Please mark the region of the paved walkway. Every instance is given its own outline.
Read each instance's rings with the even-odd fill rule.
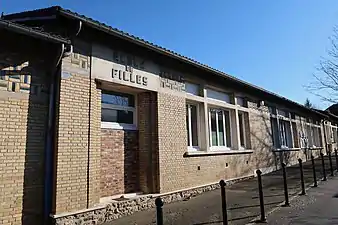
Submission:
[[[168,204],[163,207],[164,213],[164,224],[172,225],[176,224],[189,225],[196,225],[221,224],[221,205],[220,190],[216,190],[204,193],[189,200],[185,201]],[[226,188],[228,211],[228,216],[229,224],[247,224],[258,216],[260,211],[258,193],[257,179],[253,178],[248,180],[236,183]],[[265,208],[267,212],[278,206],[284,201],[283,180],[281,171],[276,171],[263,176],[263,188],[265,199]],[[125,224],[136,225],[141,225],[156,224],[155,214],[156,215],[155,209],[151,209],[147,211],[138,212],[132,215],[104,224],[107,225],[121,225]],[[299,166],[294,166],[287,168],[289,192],[290,196],[296,195],[300,192],[299,171]],[[310,186],[313,182],[311,162],[304,163],[304,174],[306,185]],[[321,171],[321,163],[319,159],[316,160],[317,178],[322,178]],[[329,162],[327,157],[325,161],[328,175],[330,174],[329,169]]]
[[[311,188],[308,192],[306,196],[301,196],[294,199],[291,203],[290,207],[282,207],[275,211],[267,217],[268,224],[273,224],[284,225],[288,224],[299,225],[310,225],[314,224],[319,225],[338,224],[338,178],[334,177],[326,182],[321,184],[316,188]]]

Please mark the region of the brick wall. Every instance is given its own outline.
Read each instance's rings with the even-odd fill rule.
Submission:
[[[284,153],[281,155],[277,154],[272,151],[272,135],[270,117],[266,106],[257,107],[257,103],[249,102],[248,106],[251,112],[249,113],[250,137],[250,143],[253,153],[245,155],[221,155],[194,157],[185,157],[183,156],[187,149],[187,140],[185,114],[185,98],[163,93],[158,93],[158,124],[159,152],[160,192],[167,192],[217,182],[221,179],[228,179],[250,175],[254,173],[256,169],[271,170],[279,167],[281,158],[288,159],[291,164],[297,163],[299,157],[305,159],[305,154],[301,151]]]
[[[157,117],[157,93],[151,92],[146,92],[138,94],[138,118],[139,140],[139,170],[140,190],[144,193],[154,193],[159,192],[159,169],[158,146],[158,140]]]
[[[33,84],[23,91],[21,89],[14,89],[0,90],[0,107],[2,114],[0,117],[0,162],[0,224],[5,225],[10,224],[14,225],[25,224],[42,224],[44,184],[44,151],[46,128],[48,109],[48,97],[47,93],[48,81],[43,71],[36,71],[33,79],[29,82]],[[12,80],[9,76],[7,80]],[[36,92],[36,87],[38,87],[38,92]],[[34,91],[31,91],[32,87]]]
[[[101,163],[100,186],[101,197],[112,196],[112,195],[135,192],[139,192],[139,180],[138,137],[138,131],[130,131],[107,129],[101,129]]]
[[[84,209],[92,206],[99,202],[100,148],[100,119],[101,115],[100,104],[100,93],[94,80],[90,80],[89,75],[89,58],[80,54],[80,61],[86,62],[78,64],[72,60],[74,56],[63,59],[62,64],[62,74],[67,74],[70,76],[62,76],[60,87],[60,95],[58,104],[57,127],[57,150],[55,158],[56,164],[55,197],[54,202],[56,214],[64,212],[70,212],[76,210]]]

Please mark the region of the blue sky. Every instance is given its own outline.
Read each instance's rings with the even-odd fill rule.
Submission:
[[[246,0],[216,0],[212,1],[192,0],[173,0],[169,1],[159,0],[148,0],[136,1],[132,0],[114,1],[98,1],[86,0],[76,1],[62,0],[56,1],[28,0],[0,0],[0,10],[6,14],[15,12],[56,5],[75,11],[170,49],[254,84],[303,104],[307,96],[317,106],[323,108],[328,106],[317,97],[307,92],[304,88],[310,81],[321,56],[326,56],[326,49],[330,47],[328,38],[332,33],[333,26],[338,24],[338,0],[285,0],[281,1],[261,0],[252,1]]]

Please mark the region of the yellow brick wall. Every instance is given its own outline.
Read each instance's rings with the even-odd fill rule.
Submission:
[[[0,169],[0,225],[11,224],[21,224],[23,197],[23,187],[24,175],[26,139],[27,130],[25,129],[27,122],[28,104],[28,100],[11,100],[0,100],[0,107],[3,115],[0,118],[0,129],[1,133],[0,138],[0,154],[1,158]]]
[[[99,202],[100,151],[100,137],[101,107],[100,103],[101,94],[94,80],[89,78],[89,66],[87,61],[86,68],[73,69],[83,65],[72,64],[69,57],[63,60],[63,72],[71,70],[71,76],[62,79],[60,89],[59,109],[57,121],[58,122],[56,164],[55,205],[55,213],[69,212],[83,209],[93,206]]]
[[[217,182],[221,179],[227,179],[252,174],[253,170],[249,155],[206,156],[200,157],[185,157],[182,155],[187,151],[186,116],[185,98],[162,93],[158,93],[158,124],[159,146],[160,189],[160,192],[167,192]],[[246,164],[247,160],[250,164]]]
[[[48,100],[45,89],[40,93],[33,92],[17,93],[6,90],[0,90],[0,108],[1,112],[0,121],[0,199],[0,224],[5,225],[9,224],[13,225],[26,224],[42,224],[44,184],[44,150],[47,118],[48,114]],[[36,73],[32,81],[33,85],[44,84],[46,87],[48,81],[44,79],[43,73]]]
[[[164,93],[158,93],[158,124],[159,152],[160,192],[168,192],[196,186],[219,182],[220,179],[229,179],[253,175],[256,169],[270,170],[278,168],[280,164],[279,159],[281,156],[275,154],[272,150],[272,135],[270,118],[267,107],[261,107],[257,109],[257,105],[248,105],[254,111],[249,113],[250,137],[251,147],[253,150],[253,154],[238,155],[222,155],[191,157],[184,157],[184,154],[187,150],[186,115],[186,102],[184,97],[180,97]],[[289,155],[283,155],[282,157],[288,157],[288,160],[294,164],[297,163],[298,157],[305,158],[302,151],[288,153]]]

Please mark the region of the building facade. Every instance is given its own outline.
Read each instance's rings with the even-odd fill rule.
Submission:
[[[221,179],[229,180],[251,177],[257,169],[267,172],[279,169],[282,162],[292,165],[300,158],[307,161],[311,154],[318,156],[320,152],[331,151],[337,147],[337,120],[321,111],[309,109],[282,97],[162,48],[62,8],[53,7],[4,16],[4,20],[27,26],[38,26],[51,33],[55,33],[71,40],[68,50],[63,54],[56,74],[45,79],[48,84],[53,84],[54,94],[46,92],[46,99],[51,99],[55,105],[49,112],[47,102],[44,111],[32,118],[29,111],[19,111],[20,103],[12,103],[9,97],[1,102],[5,117],[12,118],[12,112],[22,113],[33,122],[32,128],[28,123],[26,129],[41,129],[33,134],[40,138],[32,147],[32,153],[25,152],[29,145],[25,140],[27,133],[22,133],[22,140],[13,145],[14,137],[5,133],[5,149],[12,149],[15,153],[27,158],[29,154],[34,158],[36,150],[41,155],[34,160],[44,165],[35,170],[42,172],[33,176],[42,183],[33,195],[41,197],[41,209],[33,213],[34,217],[50,217],[58,224],[67,224],[74,214],[85,214],[88,218],[96,209],[101,216],[97,222],[110,220],[122,215],[112,209],[110,204],[113,198],[152,194],[168,195],[193,189],[215,185]],[[5,75],[0,81],[1,95],[24,92],[28,97],[35,91],[31,88],[25,92],[25,87],[31,82],[32,76]],[[21,224],[8,215],[3,212],[4,219],[0,220],[0,224]],[[13,161],[21,172],[25,170],[25,160]],[[22,217],[22,209],[18,204],[13,216]],[[25,126],[25,120],[13,120],[13,126]],[[1,157],[13,159],[14,155],[4,151]],[[44,131],[53,133],[49,139]],[[19,64],[2,70],[12,70]],[[43,79],[43,75],[37,75],[35,79]],[[7,204],[14,200],[8,199]]]

